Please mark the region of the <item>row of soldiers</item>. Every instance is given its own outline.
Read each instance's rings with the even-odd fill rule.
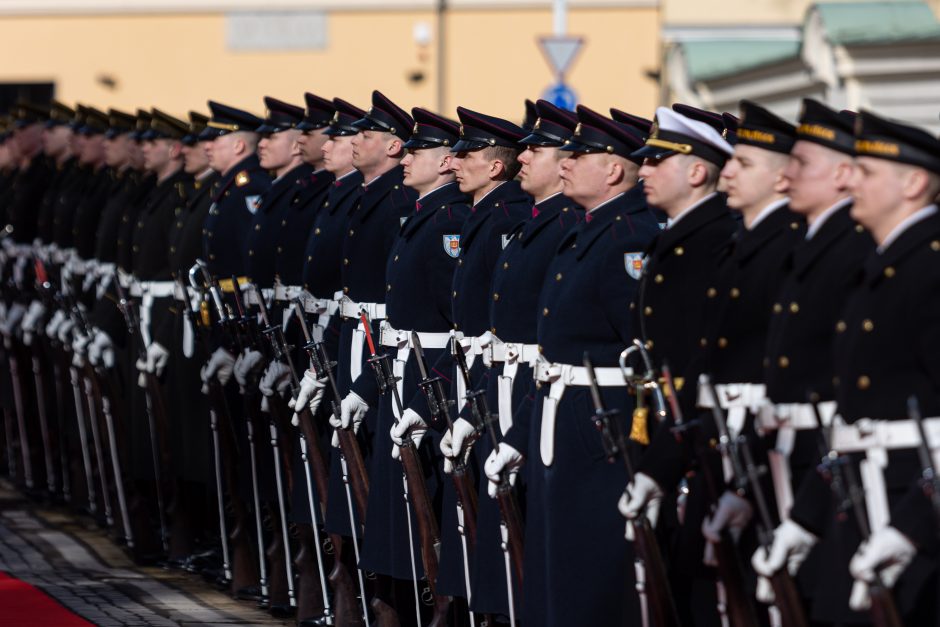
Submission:
[[[934,453],[939,405],[937,347],[940,141],[923,130],[866,112],[837,111],[807,99],[796,126],[746,100],[738,117],[679,105],[658,108],[653,121],[617,109],[564,111],[543,100],[529,104],[523,125],[458,106],[458,122],[419,107],[408,113],[377,90],[368,109],[307,93],[304,108],[265,97],[266,117],[215,102],[185,122],[157,109],[131,114],[82,106],[16,106],[0,151],[5,231],[2,317],[4,433],[7,472],[31,494],[65,500],[95,516],[138,561],[197,571],[235,595],[302,624],[751,625],[936,624],[938,513]]]

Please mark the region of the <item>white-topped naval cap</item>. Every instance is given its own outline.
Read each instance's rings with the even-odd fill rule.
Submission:
[[[733,152],[733,148],[721,134],[711,126],[701,121],[695,120],[676,112],[668,107],[657,107],[654,123],[645,146],[633,154],[637,156],[662,159],[672,154],[693,154],[721,165]]]

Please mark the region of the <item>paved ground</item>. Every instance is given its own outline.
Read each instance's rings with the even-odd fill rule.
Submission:
[[[41,589],[75,613],[96,624],[104,626],[189,626],[193,625],[232,626],[285,626],[293,623],[275,620],[249,603],[238,602],[208,586],[200,577],[181,572],[136,567],[118,547],[89,519],[75,516],[61,509],[45,508],[26,499],[0,479],[0,569]]]

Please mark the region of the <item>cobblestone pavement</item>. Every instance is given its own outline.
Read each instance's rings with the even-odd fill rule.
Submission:
[[[250,603],[239,602],[212,588],[196,575],[162,569],[137,567],[90,519],[76,516],[62,509],[46,507],[25,499],[5,482],[0,481],[0,570],[37,587],[86,620],[104,627],[131,626],[189,626],[193,625],[232,626],[281,626],[294,624],[273,619]]]

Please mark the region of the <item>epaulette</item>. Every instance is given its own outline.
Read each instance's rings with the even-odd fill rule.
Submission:
[[[235,178],[235,182],[236,186],[241,187],[247,185],[250,181],[249,174],[247,170],[243,170],[236,174]]]

